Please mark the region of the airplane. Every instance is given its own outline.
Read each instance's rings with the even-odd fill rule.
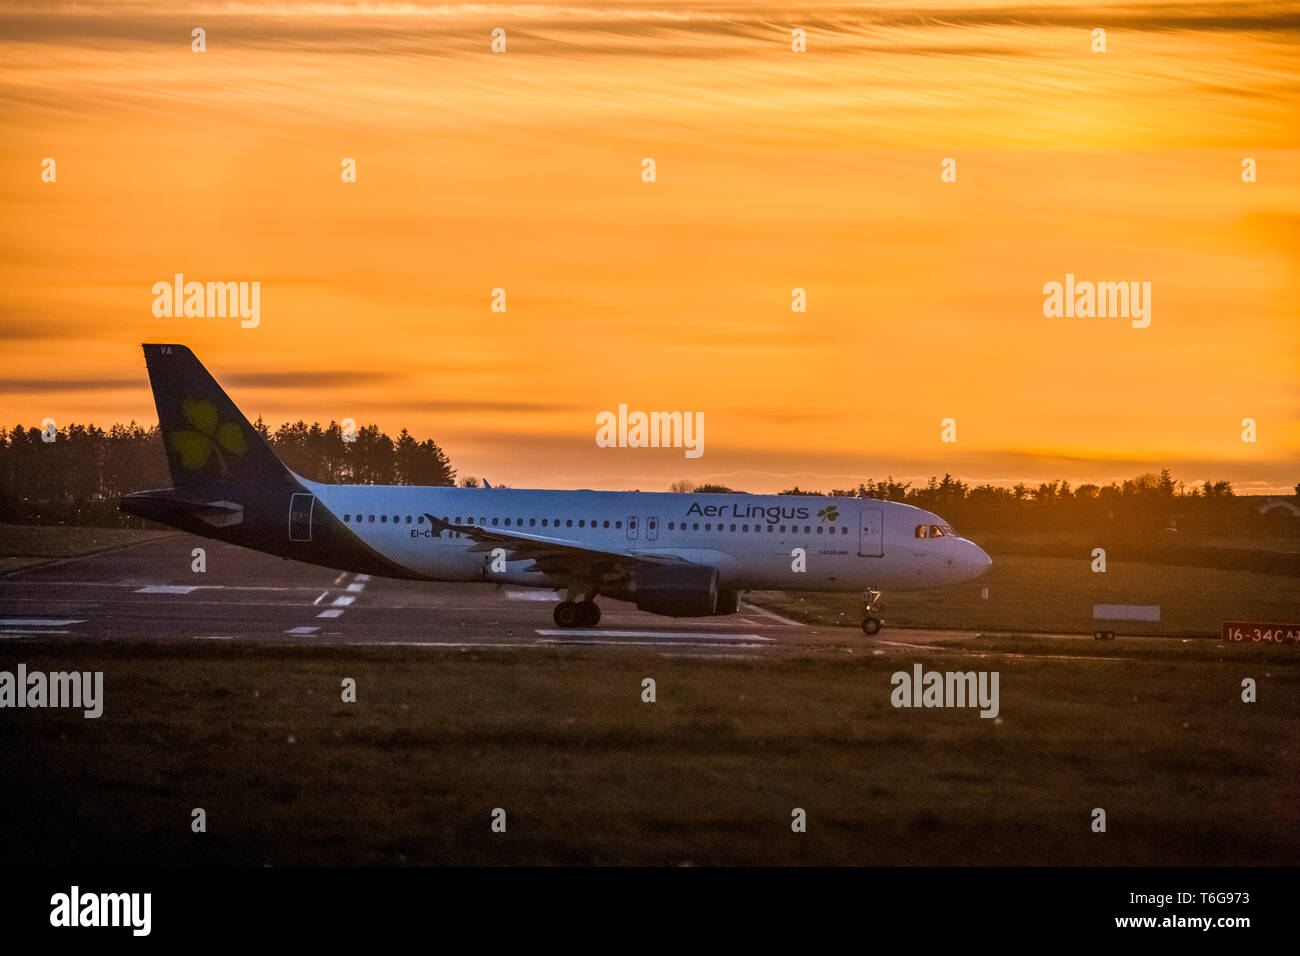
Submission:
[[[371,575],[434,582],[489,582],[565,591],[552,616],[561,628],[591,628],[599,623],[598,596],[632,603],[640,610],[673,618],[736,614],[745,589],[864,593],[864,633],[880,632],[879,599],[884,589],[911,590],[958,585],[986,574],[992,561],[979,546],[959,535],[937,514],[903,503],[865,498],[775,495],[623,492],[320,483],[301,477],[286,467],[190,350],[179,343],[143,345],[173,487],[129,494],[119,500],[122,511],[194,534],[315,565]]]

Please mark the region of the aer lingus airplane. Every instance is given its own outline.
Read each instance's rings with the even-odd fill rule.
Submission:
[[[187,347],[150,343],[143,347],[174,487],[123,496],[122,510],[196,534],[316,565],[379,576],[443,582],[494,582],[566,591],[553,616],[561,627],[589,627],[598,624],[597,595],[632,602],[643,611],[677,617],[734,614],[744,589],[865,592],[865,633],[879,632],[876,604],[882,589],[925,589],[968,582],[986,573],[992,561],[977,545],[955,533],[940,516],[906,504],[862,498],[732,494],[655,493],[324,484],[302,478],[284,465]]]

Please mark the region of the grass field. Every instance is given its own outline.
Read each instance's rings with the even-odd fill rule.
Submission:
[[[1223,620],[1300,623],[1300,579],[1289,575],[1110,561],[1107,572],[1094,574],[1087,560],[1004,554],[995,556],[989,575],[974,584],[950,589],[885,593],[883,617],[888,627],[927,627],[1059,633],[1089,633],[1099,628],[1133,635],[1218,636]],[[744,599],[801,622],[861,626],[861,595],[789,592],[747,592]],[[1160,605],[1160,622],[1093,621],[1093,604]],[[981,589],[987,587],[989,597],[981,599]]]
[[[106,550],[146,541],[175,532],[166,529],[152,530],[67,526],[36,526],[0,524],[0,573],[45,563],[54,560]]]
[[[6,644],[5,668],[104,670],[106,714],[96,721],[63,711],[9,711],[0,725],[0,837],[10,864],[49,864],[588,864],[1295,864],[1300,858],[1300,750],[1293,735],[1300,712],[1300,657],[1294,648],[1122,639],[1112,642],[1011,638],[971,640],[919,656],[882,656],[869,646],[816,651],[791,649],[746,659],[567,648],[452,652],[404,648]],[[1002,675],[999,719],[983,719],[973,710],[893,709],[889,675],[916,660],[938,670],[995,669]],[[496,806],[507,810],[507,833],[491,833],[488,819]],[[358,703],[340,702],[342,678],[357,679]],[[1241,702],[1241,679],[1259,682],[1259,703]],[[191,809],[207,811],[208,833],[190,833]],[[808,832],[791,833],[791,811],[807,811]],[[1088,828],[1095,807],[1109,815],[1104,835]],[[640,701],[644,677],[657,681],[657,703]]]

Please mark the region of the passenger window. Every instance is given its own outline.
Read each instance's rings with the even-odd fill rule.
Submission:
[[[706,523],[704,527],[704,529],[706,532],[711,530],[711,523]]]
[[[350,514],[345,514],[344,517],[345,523],[349,523],[351,518]]]
[[[508,528],[511,524],[511,519],[507,517],[504,521],[504,525]]]
[[[622,527],[622,521],[620,520],[616,520],[615,523],[615,528],[617,529],[621,529]]]
[[[529,521],[529,526],[533,528],[536,524],[536,519],[534,518],[530,518]]]
[[[674,530],[674,522],[670,521],[668,524],[668,530],[670,531]]]
[[[585,521],[584,519],[580,519],[578,523],[579,528],[585,527]]]
[[[816,527],[816,533],[818,534],[822,534],[824,530],[823,526],[820,525]]]
[[[412,516],[408,515],[405,518],[405,523],[407,524],[411,524],[412,522]]]
[[[573,523],[573,519],[567,519],[566,522],[565,526],[568,527],[572,527]]]
[[[742,532],[747,533],[749,532],[749,525],[747,524],[743,524],[742,527]]]
[[[769,524],[767,528],[768,533],[773,533],[774,529],[774,526]]]
[[[492,519],[492,526],[494,527],[498,526],[498,518],[494,517]]]
[[[699,524],[700,523],[696,522],[692,524],[692,530],[697,531],[699,530]]]
[[[603,527],[607,529],[610,527],[610,522],[606,519],[603,523]]]
[[[734,533],[736,531],[736,527],[738,527],[734,524],[730,524],[730,531]]]
[[[387,523],[388,517],[387,515],[382,515],[381,518],[381,523]]]

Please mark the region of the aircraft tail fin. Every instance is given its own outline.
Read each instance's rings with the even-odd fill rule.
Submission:
[[[297,478],[275,455],[267,441],[253,427],[187,346],[175,344],[147,344],[143,347],[170,473],[175,489],[208,497],[254,482],[271,486]]]

